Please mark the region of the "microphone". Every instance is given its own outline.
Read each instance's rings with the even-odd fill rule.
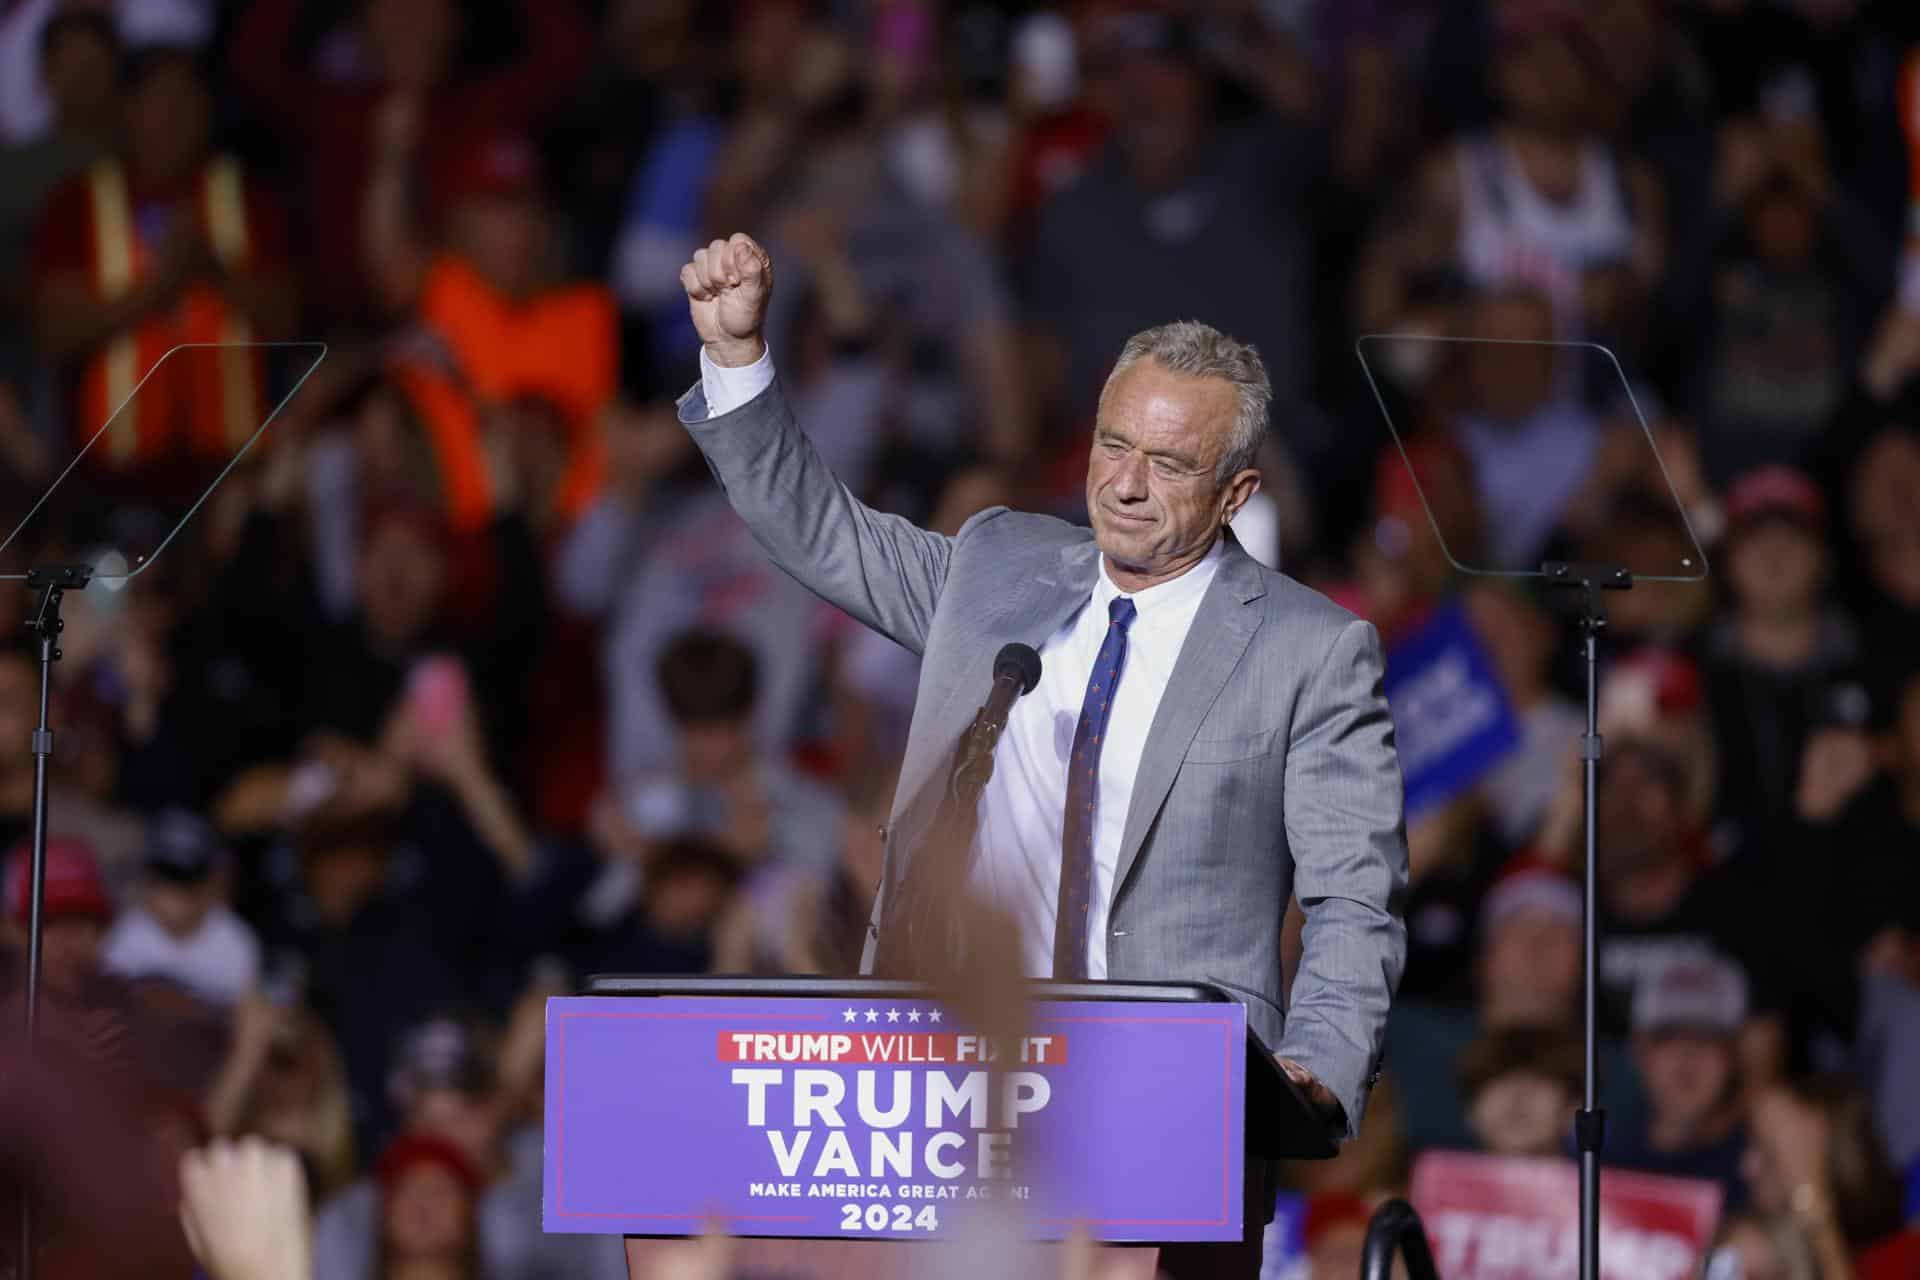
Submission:
[[[1042,669],[1040,656],[1032,646],[1016,642],[1005,645],[995,657],[993,685],[962,741],[951,780],[955,793],[970,792],[975,799],[991,777],[993,752],[1014,702],[1037,685]]]

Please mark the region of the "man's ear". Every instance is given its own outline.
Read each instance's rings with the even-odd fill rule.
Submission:
[[[1222,524],[1229,523],[1259,489],[1262,480],[1258,469],[1246,468],[1228,479],[1222,490]]]

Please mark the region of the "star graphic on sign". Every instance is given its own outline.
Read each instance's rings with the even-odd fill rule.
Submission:
[[[920,1021],[922,1016],[921,1011],[915,1009],[908,1012],[908,1018],[909,1022],[916,1023]]]
[[[856,1021],[857,1011],[850,1007],[843,1011],[843,1020],[848,1023],[852,1023]]]
[[[930,1022],[937,1024],[942,1021],[942,1012],[936,1009],[928,1012],[927,1016]]]
[[[877,1010],[870,1008],[864,1012],[866,1022],[875,1022],[878,1017]]]
[[[890,1023],[897,1023],[900,1019],[900,1011],[896,1008],[887,1010],[887,1021]]]

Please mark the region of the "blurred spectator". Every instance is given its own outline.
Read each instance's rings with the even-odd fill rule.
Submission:
[[[1303,1242],[1307,1256],[1305,1280],[1343,1280],[1360,1272],[1364,1245],[1371,1212],[1366,1200],[1354,1194],[1335,1192],[1315,1195],[1308,1200],[1302,1227]]]
[[[41,978],[46,996],[54,1001],[81,1006],[96,994],[101,976],[102,945],[115,912],[92,849],[83,842],[72,838],[49,838],[46,851],[42,924]],[[24,944],[29,921],[31,884],[30,850],[24,845],[15,845],[6,863],[6,910],[14,938]]]
[[[476,1205],[483,1182],[480,1174],[457,1145],[429,1135],[411,1134],[398,1139],[382,1155],[375,1169],[380,1185],[378,1245],[379,1257],[374,1280],[408,1280],[413,1277],[427,1277],[431,1280],[480,1280],[483,1275],[476,1224]],[[316,1275],[327,1274],[316,1266]]]
[[[1705,637],[1702,671],[1719,761],[1718,802],[1722,817],[1734,824],[1737,843],[1771,853],[1793,837],[1793,807],[1806,741],[1817,728],[1862,728],[1868,717],[1867,695],[1857,679],[1858,639],[1851,621],[1824,598],[1829,569],[1825,502],[1815,484],[1803,474],[1777,465],[1747,473],[1729,490],[1724,504],[1728,528],[1721,561],[1731,593],[1731,607]]]
[[[1112,18],[1088,56],[1106,61],[1117,83],[1112,138],[1081,178],[1056,194],[1041,212],[1026,279],[1028,321],[1053,345],[1045,354],[1058,371],[1050,394],[1076,429],[1090,420],[1108,366],[1128,335],[1177,315],[1205,321],[1256,346],[1267,366],[1276,396],[1276,420],[1287,417],[1304,388],[1311,276],[1306,198],[1323,166],[1311,131],[1278,102],[1248,126],[1228,126],[1219,121],[1205,52],[1190,21],[1135,10]]]
[[[440,499],[455,530],[476,529],[516,500],[537,519],[538,499],[571,516],[583,510],[601,476],[596,421],[613,396],[617,377],[617,334],[611,298],[601,286],[560,280],[553,258],[551,222],[537,153],[527,137],[507,134],[481,138],[460,154],[452,174],[446,230],[438,249],[422,232],[408,203],[407,174],[430,125],[417,98],[397,95],[376,116],[376,157],[367,188],[365,245],[376,295],[389,312],[413,315],[416,328],[395,372],[425,426],[439,462]],[[558,453],[558,474],[528,493],[528,462],[542,450]]]
[[[1454,422],[1454,435],[1470,461],[1484,525],[1486,559],[1468,560],[1470,567],[1525,571],[1537,569],[1549,537],[1574,505],[1592,473],[1600,440],[1600,425],[1568,384],[1576,349],[1552,345],[1555,330],[1550,298],[1532,284],[1511,284],[1484,295],[1471,312],[1470,335],[1493,341],[1467,348],[1469,406]]]
[[[1742,1123],[1738,1041],[1746,1016],[1746,984],[1739,971],[1717,957],[1680,961],[1638,989],[1632,1010],[1634,1059],[1647,1089],[1648,1108],[1643,1125],[1612,1125],[1605,1153],[1609,1163],[1632,1169],[1717,1182],[1726,1192],[1725,1207],[1738,1210],[1746,1196],[1739,1172],[1746,1137]]]
[[[60,182],[108,155],[119,120],[118,79],[120,52],[117,29],[110,14],[85,9],[51,13],[40,31],[30,67],[21,69],[21,81],[37,78],[46,88],[53,114],[44,134],[31,140],[11,140],[0,148],[0,278],[7,282],[0,286],[0,371],[21,372],[18,354],[5,350],[26,338],[16,324],[25,319],[30,240],[35,217],[47,196]]]
[[[237,917],[226,902],[230,895],[228,855],[211,828],[192,814],[173,810],[151,820],[143,863],[146,876],[139,903],[121,914],[104,941],[103,968],[128,979],[158,976],[178,982],[209,1003],[223,1007],[233,1005],[256,987],[260,976],[260,948],[252,929]]]
[[[700,464],[686,462],[690,443],[667,405],[653,403],[639,415],[610,422],[615,458],[624,457],[617,481],[595,504],[563,543],[554,572],[558,600],[578,613],[604,619],[602,666],[608,704],[608,776],[616,787],[676,766],[676,732],[656,674],[665,645],[690,626],[724,630],[751,648],[757,668],[754,740],[760,752],[782,755],[808,733],[825,610],[817,598],[772,566]]]
[[[21,145],[38,141],[61,128],[62,87],[41,61],[52,31],[75,17],[90,21],[96,15],[118,30],[130,46],[161,44],[193,49],[205,44],[214,31],[214,0],[23,0],[0,17],[0,145]]]
[[[829,791],[755,749],[752,731],[758,697],[758,667],[752,651],[723,633],[694,629],[675,638],[658,659],[657,677],[677,733],[677,774],[641,783],[628,794],[627,810],[642,839],[690,833],[714,841],[747,869],[776,866],[824,879],[836,865],[842,807]]]
[[[1877,1123],[1893,1164],[1909,1171],[1909,1221],[1915,1218],[1913,1195],[1920,1192],[1920,1103],[1910,1086],[1920,1068],[1920,943],[1909,933],[1882,940],[1864,966],[1855,1066],[1863,1083],[1873,1096]]]
[[[1546,1157],[1565,1154],[1571,1146],[1573,1113],[1582,1093],[1581,1049],[1577,1039],[1565,1031],[1526,1027],[1514,1027],[1485,1033],[1462,1053],[1456,1068],[1461,1094],[1467,1101],[1469,1123],[1480,1148],[1494,1155]]]
[[[1861,616],[1875,641],[1868,656],[1871,688],[1881,706],[1892,704],[1890,697],[1920,666],[1914,655],[1920,654],[1920,511],[1910,499],[1920,482],[1920,438],[1909,428],[1891,427],[1880,431],[1868,442],[1854,466],[1850,497],[1853,543],[1864,563]]]
[[[640,313],[647,323],[653,381],[678,376],[694,360],[698,347],[678,281],[678,269],[705,240],[708,228],[752,225],[773,177],[793,160],[808,122],[842,87],[851,69],[845,43],[811,20],[809,5],[792,0],[737,6],[730,14],[726,94],[730,104],[696,92],[685,110],[660,126],[634,170],[614,248],[610,278],[624,308]]]
[[[1742,1280],[1823,1280],[1807,1235],[1790,1220],[1744,1212],[1722,1225],[1719,1239],[1704,1269],[1705,1280],[1735,1279]]]
[[[206,1105],[208,1129],[215,1135],[253,1134],[290,1148],[300,1156],[317,1204],[323,1202],[358,1176],[352,1109],[339,1052],[323,1024],[309,1012],[288,1002],[288,994],[252,995],[235,1007],[228,1055],[210,1089]]]
[[[1484,786],[1490,819],[1500,839],[1513,849],[1527,846],[1545,817],[1561,775],[1559,766],[1585,728],[1583,711],[1551,685],[1550,674],[1556,637],[1554,621],[1522,592],[1497,583],[1474,586],[1466,594],[1466,603],[1474,630],[1488,650],[1503,688],[1520,721],[1521,743],[1489,776]]]
[[[436,1234],[428,1228],[430,1215],[452,1216],[446,1187],[398,1187],[395,1180],[407,1167],[430,1158],[456,1172],[468,1198],[466,1235],[471,1272],[493,1280],[583,1280],[624,1275],[624,1254],[617,1238],[544,1234],[541,1230],[542,1165],[539,1143],[527,1149],[509,1143],[509,1082],[502,1076],[498,1045],[472,1020],[438,1016],[413,1027],[404,1038],[389,1085],[401,1114],[400,1135],[378,1162],[374,1179],[350,1186],[323,1205],[315,1223],[315,1280],[378,1280],[398,1274],[394,1249],[425,1251]]]
[[[1763,464],[1812,465],[1832,448],[1825,436],[1851,391],[1890,253],[1878,223],[1832,182],[1822,163],[1815,171],[1769,157],[1738,178],[1742,188],[1714,264],[1711,354],[1698,371],[1703,464],[1716,485]]]
[[[1580,888],[1570,876],[1536,860],[1518,859],[1508,866],[1484,897],[1476,930],[1474,1005],[1470,1008],[1450,1008],[1425,1000],[1400,999],[1390,1015],[1384,1059],[1401,1095],[1407,1141],[1414,1149],[1468,1146],[1472,1140],[1467,1101],[1453,1075],[1438,1065],[1457,1061],[1478,1038],[1512,1029],[1574,1033],[1580,1005]],[[1600,1096],[1612,1125],[1631,1129],[1640,1122],[1645,1106],[1631,1061],[1618,1041],[1608,1037],[1600,1043]]]
[[[1420,173],[1410,221],[1381,238],[1362,276],[1360,311],[1364,332],[1395,330],[1421,276],[1450,272],[1480,289],[1534,288],[1551,300],[1555,331],[1567,335],[1630,336],[1664,264],[1666,211],[1663,193],[1651,171],[1607,142],[1597,131],[1609,87],[1587,8],[1562,0],[1493,5],[1496,25],[1493,76],[1503,111],[1492,129],[1465,135],[1427,160]]]
[[[346,34],[345,68],[318,68],[296,42],[303,11],[302,0],[266,0],[246,7],[233,34],[229,60],[236,83],[297,140],[296,154],[303,155],[309,299],[317,320],[329,327],[364,322],[375,291],[369,287],[363,210],[379,153],[374,146],[399,94],[420,126],[420,148],[410,175],[426,187],[429,219],[437,223],[449,173],[476,138],[528,129],[558,101],[584,66],[592,40],[572,0],[522,1],[514,6],[519,22],[516,60],[488,71],[463,71],[455,57],[463,23],[460,8],[449,0],[397,0],[361,6]]]
[[[1902,1190],[1873,1128],[1869,1105],[1860,1093],[1842,1081],[1823,1079],[1795,1088],[1773,1088],[1755,1101],[1749,1123],[1752,1137],[1741,1165],[1756,1211],[1775,1217],[1791,1217],[1810,1237],[1821,1275],[1854,1275],[1863,1280],[1891,1280],[1912,1275],[1920,1260],[1920,1232],[1902,1228]]]
[[[113,420],[103,440],[89,453],[89,465],[109,472],[137,468],[147,477],[187,456],[204,467],[225,461],[265,419],[264,364],[258,353],[185,354],[160,362],[179,343],[235,343],[277,338],[290,331],[294,317],[284,216],[276,201],[230,157],[211,148],[211,92],[195,53],[176,47],[155,46],[134,51],[123,77],[123,155],[55,188],[42,211],[34,248],[34,306],[41,353],[78,374],[70,431],[76,448]],[[138,400],[120,410],[139,385]]]

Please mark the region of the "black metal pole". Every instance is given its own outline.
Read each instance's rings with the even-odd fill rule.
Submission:
[[[1598,633],[1605,621],[1590,615],[1583,620],[1587,727],[1583,747],[1584,839],[1583,945],[1584,953],[1584,1070],[1582,1110],[1576,1119],[1576,1135],[1580,1164],[1580,1280],[1599,1280],[1599,1160],[1605,1122],[1597,1100],[1597,970],[1598,946],[1597,851],[1597,773],[1602,745],[1597,722]]]
[[[1586,700],[1586,733],[1582,740],[1584,833],[1583,902],[1583,1069],[1582,1106],[1575,1116],[1574,1127],[1580,1170],[1579,1247],[1579,1280],[1599,1280],[1600,1159],[1604,1142],[1605,1115],[1598,1102],[1598,991],[1599,911],[1597,861],[1597,805],[1598,771],[1603,745],[1598,723],[1598,658],[1600,637],[1607,627],[1604,591],[1629,589],[1634,581],[1628,571],[1612,566],[1550,562],[1542,567],[1548,586],[1579,589]]]
[[[62,655],[57,641],[65,626],[59,611],[65,589],[85,587],[92,570],[82,567],[32,572],[27,579],[29,587],[41,592],[35,615],[26,624],[36,638],[39,663],[39,695],[38,722],[30,743],[35,760],[31,820],[27,965],[25,1000],[25,1052],[32,1057],[37,1033],[41,976],[43,916],[48,816],[48,771],[54,740],[49,721],[52,668]],[[32,1198],[32,1186],[21,1187],[18,1280],[31,1280],[34,1272]]]

